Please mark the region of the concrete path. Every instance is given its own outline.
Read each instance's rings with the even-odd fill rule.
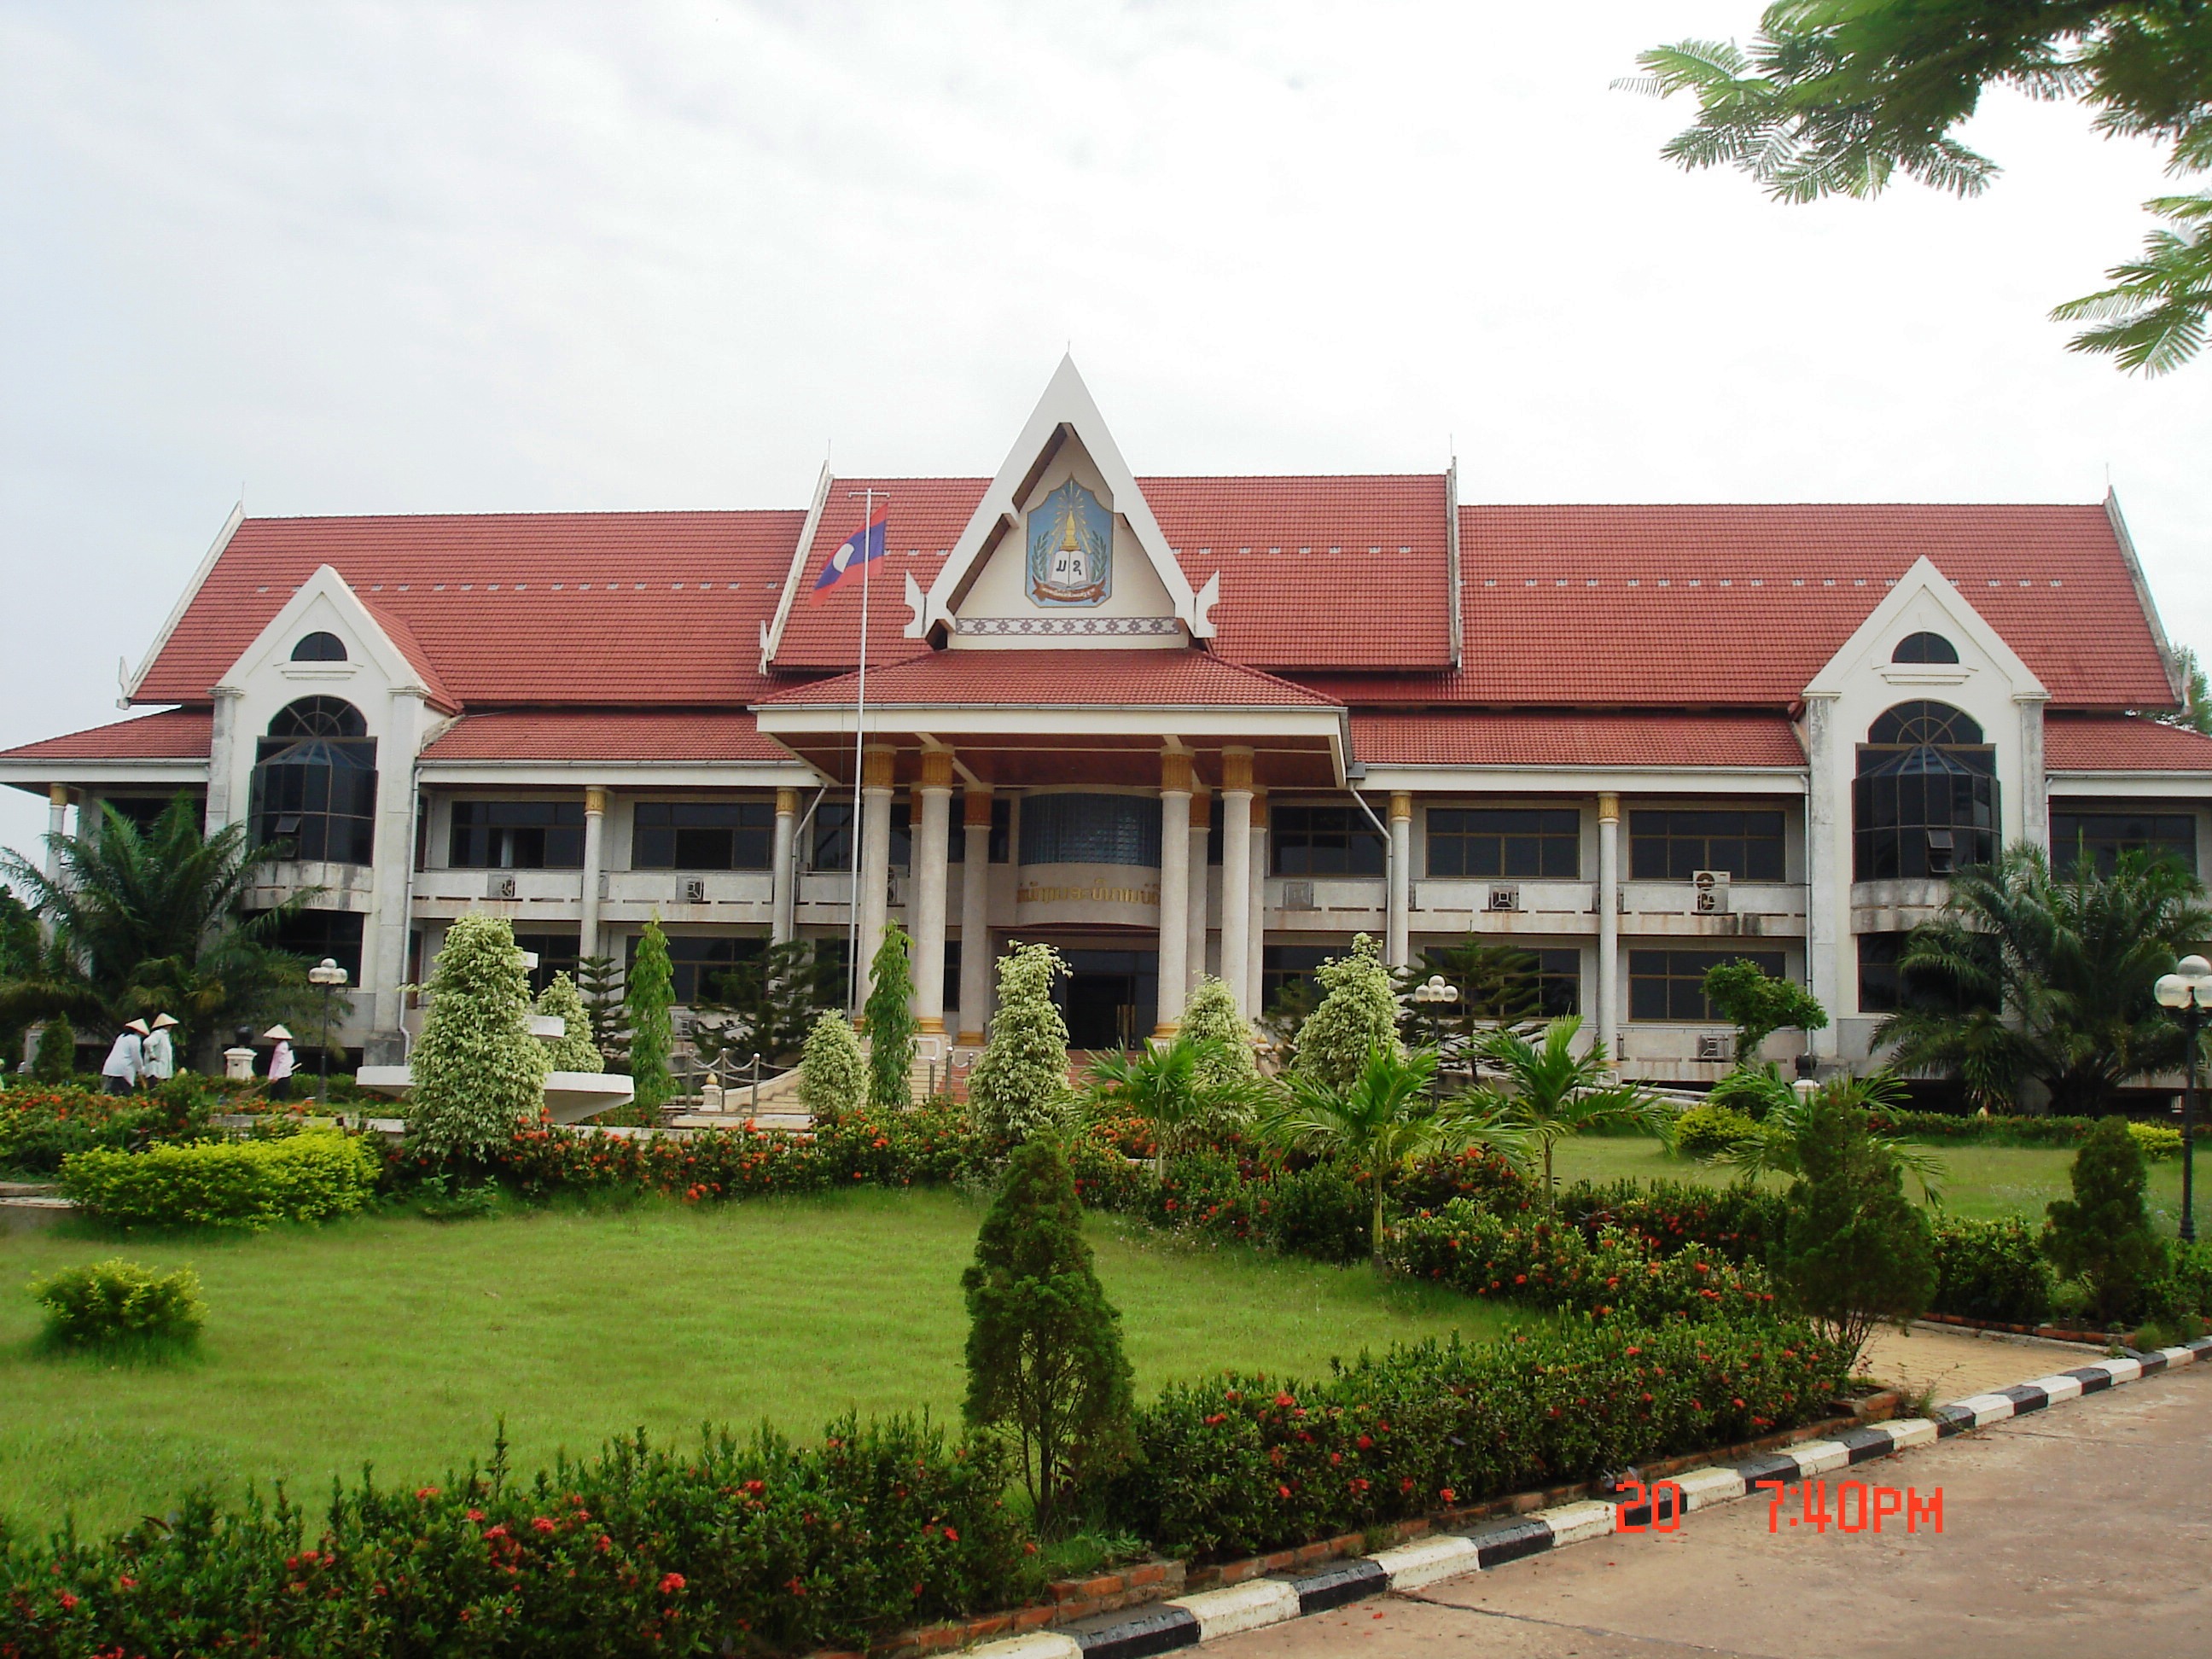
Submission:
[[[1881,1534],[1769,1527],[1770,1502],[1757,1498],[1692,1515],[1675,1534],[1622,1535],[1206,1645],[1207,1659],[1321,1659],[1352,1651],[1376,1658],[1636,1659],[1693,1654],[1805,1659],[1831,1656],[2004,1656],[2006,1659],[2077,1659],[2081,1653],[2204,1654],[2212,1645],[2212,1365],[2199,1365],[1863,1467],[1869,1483],[1943,1492],[1944,1531],[1905,1534],[1891,1521]],[[1960,1368],[1938,1397],[2056,1369],[2041,1346],[1979,1341],[1944,1334],[1917,1334],[1901,1345],[1916,1364]]]

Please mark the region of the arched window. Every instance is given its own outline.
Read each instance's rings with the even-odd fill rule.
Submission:
[[[298,700],[277,713],[258,744],[253,782],[254,818],[258,840],[284,843],[289,856],[297,860],[367,865],[372,861],[377,781],[375,745],[358,710],[341,699],[317,696]]]
[[[1957,664],[1960,660],[1955,646],[1949,640],[1937,634],[1923,631],[1910,635],[1898,645],[1893,655],[1894,664]]]
[[[291,660],[296,662],[343,662],[348,660],[348,654],[343,643],[337,636],[326,631],[316,631],[305,635],[295,645],[291,653]]]
[[[1917,700],[1896,706],[1875,720],[1860,750],[1854,787],[1855,880],[1950,876],[1959,866],[1992,861],[1997,847],[1999,793],[1992,752],[1978,724],[1960,710],[1943,703]]]

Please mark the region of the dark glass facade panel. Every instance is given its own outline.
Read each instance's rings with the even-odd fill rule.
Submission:
[[[453,804],[449,842],[449,866],[458,868],[532,869],[581,868],[585,814],[581,801],[457,801]]]
[[[2061,871],[2073,871],[2086,855],[2096,869],[2109,874],[2122,851],[2170,854],[2193,873],[2197,866],[2196,821],[2193,814],[2067,811],[2053,808],[2051,814],[2051,850],[2054,865]]]
[[[1024,797],[1020,812],[1020,862],[1025,866],[1048,864],[1102,864],[1158,868],[1160,863],[1161,815],[1157,798],[1137,795],[1056,793]]]
[[[1579,877],[1581,813],[1575,808],[1431,809],[1427,815],[1427,873],[1432,878],[1518,878],[1574,879]]]
[[[327,957],[334,961],[349,974],[348,991],[358,989],[362,978],[365,917],[361,912],[306,909],[296,913],[264,936],[268,944],[301,957],[311,966]],[[318,992],[311,1005],[319,1011],[320,999]]]
[[[542,993],[557,974],[566,972],[574,981],[577,974],[580,957],[580,934],[576,933],[516,933],[514,940],[519,949],[538,956],[538,966],[528,970],[532,995]]]
[[[1636,810],[1630,813],[1631,878],[1639,880],[1686,881],[1701,870],[1724,871],[1738,880],[1778,882],[1784,879],[1784,815],[1778,811],[1735,809]]]
[[[1750,961],[1770,976],[1783,977],[1784,959],[1781,953],[1701,950],[1637,950],[1628,952],[1630,980],[1629,1014],[1632,1020],[1697,1024],[1725,1024],[1708,1005],[1703,991],[1704,975],[1713,966],[1736,961]]]
[[[1316,971],[1322,963],[1346,953],[1346,945],[1267,945],[1262,947],[1262,1007],[1271,1007],[1285,986],[1301,980],[1316,984]]]
[[[1899,932],[1860,934],[1856,939],[1859,1006],[1863,1012],[1891,1012],[1903,1005],[1903,983],[1900,963],[1908,934]]]
[[[377,780],[374,740],[312,738],[290,744],[264,738],[252,781],[257,840],[283,844],[289,859],[362,865],[372,863]]]
[[[673,1001],[686,1006],[718,1000],[717,978],[740,962],[762,955],[768,943],[761,937],[672,935],[666,937],[672,969]],[[627,945],[626,973],[634,973],[638,945],[637,937],[632,935]]]
[[[634,868],[708,871],[767,870],[771,866],[775,813],[772,801],[638,802],[634,808],[631,863]]]
[[[1009,862],[1012,848],[1011,830],[1013,802],[1010,797],[994,796],[992,800],[990,824],[988,842],[989,863],[999,864]],[[947,857],[951,863],[964,863],[966,838],[964,818],[960,816],[957,799],[953,804]]]
[[[808,836],[808,868],[823,872],[844,872],[852,869],[854,806],[849,798],[840,801],[823,800],[816,809]],[[895,868],[908,867],[911,861],[911,829],[910,802],[902,798],[890,803],[890,865]]]
[[[1863,881],[1949,876],[1960,867],[1991,861],[1998,848],[2000,799],[1998,781],[1977,762],[1987,755],[1923,744],[1909,749],[1862,749],[1860,775],[1854,780],[1854,880]]]
[[[146,797],[105,797],[100,805],[113,811],[143,834],[147,833],[176,799],[175,795]],[[183,792],[194,802],[195,819],[204,823],[204,794],[195,792]]]
[[[1386,847],[1364,814],[1354,807],[1285,805],[1271,807],[1268,822],[1268,860],[1271,873],[1279,876],[1381,876],[1384,869]]]
[[[1972,717],[1948,704],[1920,699],[1897,705],[1876,718],[1869,728],[1867,741],[1870,746],[1911,747],[1923,744],[1978,747],[1985,742],[1981,727]]]

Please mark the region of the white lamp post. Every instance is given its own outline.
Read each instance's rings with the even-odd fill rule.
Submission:
[[[347,971],[331,958],[326,957],[307,973],[309,982],[321,987],[323,994],[320,1070],[318,1091],[318,1109],[326,1105],[328,1065],[331,1018],[331,998],[334,992],[346,984],[349,977]]]
[[[2182,1194],[2179,1236],[2185,1243],[2194,1240],[2192,1172],[2198,1036],[2204,1012],[2212,1006],[2212,964],[2203,957],[2192,955],[2181,959],[2175,972],[2160,977],[2154,989],[2159,1005],[2177,1013],[2185,1031],[2186,1048],[2182,1129]]]
[[[1441,1068],[1440,1011],[1444,1005],[1458,1003],[1462,995],[1461,988],[1449,983],[1440,975],[1433,975],[1411,994],[1414,1001],[1425,1006],[1431,1022],[1432,1046],[1437,1048]]]

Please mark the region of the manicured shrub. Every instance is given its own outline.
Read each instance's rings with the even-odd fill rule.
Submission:
[[[637,1437],[526,1479],[510,1478],[504,1462],[417,1487],[384,1488],[364,1479],[336,1492],[319,1515],[252,1492],[232,1507],[198,1494],[173,1516],[100,1541],[65,1532],[0,1552],[0,1638],[24,1656],[162,1655],[254,1652],[345,1659],[425,1659],[523,1654],[562,1659],[856,1650],[902,1626],[1018,1602],[1040,1579],[1022,1522],[1002,1498],[1011,1470],[995,1446],[949,1443],[941,1431],[911,1419],[860,1423],[832,1422],[818,1447],[799,1447],[771,1434],[742,1443],[722,1433],[678,1453]]]
[[[1364,1179],[1335,1161],[1321,1161],[1305,1169],[1278,1170],[1262,1191],[1261,1224],[1266,1241],[1282,1253],[1340,1265],[1357,1261],[1371,1254],[1370,1205]]]
[[[2146,1161],[2158,1161],[2179,1156],[2183,1139],[2179,1129],[2170,1126],[2131,1120],[2127,1122],[2127,1129]]]
[[[1760,1318],[1770,1315],[1775,1299],[1763,1272],[1755,1266],[1739,1267],[1704,1247],[1692,1243],[1661,1255],[1629,1234],[1607,1228],[1591,1241],[1575,1225],[1549,1218],[1508,1219],[1459,1200],[1434,1214],[1408,1218],[1392,1229],[1385,1246],[1385,1263],[1394,1270],[1477,1296],[1546,1309],[1579,1311],[1601,1318],[1648,1323],[1671,1319]]]
[[[1875,1134],[1907,1139],[2024,1146],[2079,1146],[2100,1120],[2078,1116],[2036,1116],[2005,1114],[1981,1115],[1917,1111],[1878,1107],[1870,1111],[1869,1127]]]
[[[1195,1043],[1215,1045],[1203,1054],[1200,1063],[1201,1081],[1207,1087],[1231,1089],[1259,1083],[1260,1075],[1254,1051],[1250,1025],[1239,1012],[1234,994],[1223,979],[1204,975],[1188,1000],[1180,1028],[1181,1034]]]
[[[1558,1211],[1593,1238],[1601,1229],[1611,1225],[1634,1235],[1662,1255],[1691,1243],[1705,1246],[1734,1263],[1765,1263],[1771,1243],[1779,1239],[1784,1210],[1781,1194],[1740,1181],[1720,1188],[1694,1182],[1626,1179],[1605,1185],[1579,1182],[1563,1193]]]
[[[1830,1021],[1826,1009],[1809,992],[1792,980],[1770,976],[1754,963],[1740,959],[1714,965],[1705,975],[1701,989],[1714,1010],[1737,1028],[1735,1058],[1740,1066],[1753,1059],[1765,1038],[1777,1030],[1794,1029],[1809,1031],[1825,1029]]]
[[[1068,1083],[1067,1032],[1064,1020],[1051,1000],[1051,984],[1066,969],[1059,954],[1049,945],[1016,945],[999,962],[999,998],[985,1048],[969,1073],[969,1102],[978,1132],[988,1139],[1014,1146],[1068,1116],[1073,1097]]]
[[[808,1112],[818,1120],[860,1110],[867,1102],[869,1089],[868,1063],[851,1024],[842,1012],[825,1011],[817,1018],[808,1034],[801,1053],[799,1096]]]
[[[158,1146],[137,1153],[98,1149],[71,1154],[64,1161],[59,1184],[62,1194],[104,1220],[126,1225],[216,1225],[258,1229],[281,1220],[311,1221],[354,1212],[367,1202],[380,1177],[381,1162],[361,1139],[315,1131],[273,1139]]]
[[[1012,1445],[1040,1531],[1050,1534],[1077,1493],[1112,1474],[1128,1455],[1133,1374],[1121,1347],[1118,1313],[1106,1299],[1082,1232],[1082,1212],[1059,1140],[1047,1133],[1015,1150],[1002,1187],[979,1231],[975,1261],[961,1277],[971,1326],[965,1352],[969,1382],[963,1413],[971,1427],[996,1432]]]
[[[634,1106],[640,1118],[650,1122],[675,1093],[671,1067],[674,1040],[672,1023],[673,975],[665,938],[657,917],[648,920],[640,934],[635,955],[627,975],[625,1009],[630,1036],[629,1052],[629,1071],[635,1080]]]
[[[1904,1194],[1902,1166],[1893,1151],[1876,1143],[1867,1131],[1865,1111],[1848,1101],[1824,1092],[1807,1106],[1795,1138],[1800,1176],[1786,1194],[1782,1237],[1771,1258],[1776,1282],[1790,1306],[1828,1330],[1852,1364],[1875,1323],[1906,1322],[1926,1309],[1936,1289],[1936,1265],[1928,1217]]]
[[[1328,1379],[1279,1379],[1249,1374],[1170,1385],[1137,1418],[1138,1460],[1115,1488],[1112,1520],[1168,1552],[1232,1557],[1351,1531],[1452,1505],[1468,1505],[1516,1490],[1589,1478],[1655,1458],[1734,1443],[1824,1416],[1847,1373],[1833,1345],[1804,1325],[1765,1321],[1680,1322],[1653,1328],[1613,1322],[1476,1345],[1424,1343],[1340,1365]]]
[[[531,1003],[526,970],[508,921],[473,911],[455,920],[432,967],[422,1032],[410,1057],[412,1082],[408,1114],[410,1141],[417,1150],[442,1160],[480,1162],[509,1138],[516,1123],[541,1115],[548,1064],[547,1048],[529,1030]]]
[[[549,1067],[553,1071],[600,1074],[605,1069],[605,1060],[592,1037],[589,1016],[580,994],[566,971],[556,972],[535,1003],[538,1015],[562,1018],[565,1024],[562,1036],[547,1041]]]
[[[2051,1317],[2054,1289],[2052,1272],[2033,1230],[2018,1217],[1985,1222],[1943,1217],[1932,1224],[1938,1284],[1930,1307],[1938,1313],[2007,1323],[2037,1325]]]
[[[67,1083],[76,1071],[76,1033],[67,1018],[58,1017],[46,1020],[40,1033],[33,1055],[32,1075],[40,1081],[50,1084]]]
[[[871,988],[864,1012],[868,1037],[869,1102],[878,1110],[897,1109],[910,1103],[912,1072],[916,1052],[916,1024],[909,1006],[913,994],[909,939],[902,928],[892,921],[871,963]]]
[[[195,1339],[204,1322],[205,1310],[197,1274],[186,1267],[164,1276],[130,1261],[112,1259],[62,1270],[31,1285],[31,1294],[46,1310],[46,1334],[52,1340],[73,1346],[140,1341],[181,1345]]]
[[[1686,1156],[1700,1158],[1715,1157],[1730,1146],[1757,1133],[1758,1123],[1752,1116],[1730,1109],[1709,1104],[1686,1109],[1673,1121],[1673,1142],[1676,1150]]]
[[[2166,1263],[2164,1243],[2153,1229],[2145,1199],[2147,1178],[2142,1151],[2122,1118],[2103,1118],[2078,1152],[2069,1173],[2073,1198],[2050,1202],[2043,1243],[2060,1273],[2081,1279],[2087,1291],[2090,1317],[2113,1325],[2140,1316],[2148,1286],[2161,1275]]]
[[[1346,1091],[1356,1085],[1373,1051],[1379,1046],[1395,1054],[1403,1053],[1396,1029],[1398,1009],[1389,971],[1383,966],[1376,941],[1364,933],[1356,935],[1346,955],[1322,963],[1314,975],[1323,993],[1320,1005],[1298,1030],[1292,1071],[1316,1085]]]

